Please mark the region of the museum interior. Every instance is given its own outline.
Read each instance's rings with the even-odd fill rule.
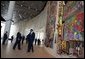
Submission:
[[[84,1],[1,1],[1,58],[84,58]],[[33,39],[33,43],[30,43],[32,39],[28,37],[32,37],[34,40]],[[30,34],[30,29],[33,29],[32,34]],[[13,49],[14,47],[15,44],[17,46],[16,49]],[[35,35],[33,38],[32,36],[33,32]],[[27,52],[27,51],[29,49],[33,51]],[[17,34],[18,32],[20,33],[20,37]],[[17,39],[18,37],[19,37],[19,39]],[[23,38],[24,35],[24,40]],[[18,48],[20,47],[21,49]],[[28,35],[29,34],[31,35]],[[20,41],[17,41],[18,40]]]

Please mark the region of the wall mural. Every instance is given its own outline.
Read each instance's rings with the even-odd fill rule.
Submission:
[[[73,8],[81,8],[81,9],[78,9],[76,11],[73,12],[74,13],[73,16],[72,13],[71,14],[69,13],[68,17],[65,19],[66,15],[64,15],[64,21],[65,21],[65,24],[64,24],[64,38],[65,40],[84,40],[84,11],[83,8],[85,8],[83,7],[83,2],[82,1],[78,1],[78,2],[77,1],[74,7],[71,6],[71,5],[70,6]],[[71,12],[71,11],[70,11]],[[68,13],[68,12],[67,13]]]
[[[46,28],[46,36],[45,43],[46,47],[50,47],[53,48],[53,44],[54,34],[55,28],[55,24],[56,16],[55,18],[56,12],[55,14],[56,8],[56,4],[57,6],[56,2],[52,1],[54,2],[50,2],[49,0],[48,5],[48,6],[47,10],[48,8],[47,13],[47,21],[46,25],[47,23]]]

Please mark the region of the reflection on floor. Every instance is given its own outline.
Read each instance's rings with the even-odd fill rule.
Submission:
[[[17,46],[15,50],[12,49],[13,45],[13,43],[12,45],[10,41],[8,41],[8,45],[2,45],[1,48],[1,58],[55,58],[49,54],[45,51],[43,47],[35,46],[34,44],[34,52],[33,53],[31,52],[28,53],[27,50],[27,44],[24,43],[21,47],[23,49],[19,50],[18,51]]]
[[[17,46],[15,50],[12,49],[13,45],[14,44],[10,42],[12,41],[8,41],[8,44],[6,45],[1,45],[1,58],[56,58],[54,57],[47,52],[44,48],[43,46],[35,46],[34,44],[34,52],[33,53],[31,52],[27,53],[27,44],[23,43],[25,44],[21,45],[21,50],[19,50],[18,51]],[[59,57],[59,54],[57,58],[66,58],[64,57],[70,58],[72,58],[72,56],[69,56],[67,57],[67,55],[60,55]],[[74,58],[75,57],[73,57],[73,58]]]

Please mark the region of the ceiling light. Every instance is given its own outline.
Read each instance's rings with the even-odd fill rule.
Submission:
[[[30,5],[28,8],[30,9]]]
[[[19,17],[22,18],[22,17],[19,13]]]
[[[37,12],[37,9],[36,10]]]
[[[23,0],[22,2],[24,2]]]
[[[21,7],[23,6],[22,4]]]
[[[19,11],[18,12],[19,14]]]
[[[4,4],[1,5],[4,6]]]

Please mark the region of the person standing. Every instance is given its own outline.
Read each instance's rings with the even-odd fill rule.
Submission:
[[[28,42],[27,36],[28,36],[27,34],[26,39],[26,45]]]
[[[42,44],[41,43],[40,39],[38,39],[38,45]]]
[[[15,37],[11,36],[11,44],[12,42],[14,38]]]
[[[35,41],[35,45],[36,45],[37,39],[36,37]]]
[[[3,37],[3,40],[2,45],[4,45],[6,40],[7,40],[8,37],[7,34],[8,33],[7,30]]]
[[[28,48],[27,53],[28,51],[29,53],[32,48],[32,52],[34,52],[33,45],[33,43],[35,38],[35,34],[33,30],[34,29],[30,29],[30,32],[27,36],[28,44]]]
[[[22,37],[22,45],[25,38],[24,34]]]
[[[16,37],[16,41],[13,47],[14,51],[17,45],[18,45],[18,49],[21,50],[20,45],[21,38],[21,34],[22,33],[18,32]]]

